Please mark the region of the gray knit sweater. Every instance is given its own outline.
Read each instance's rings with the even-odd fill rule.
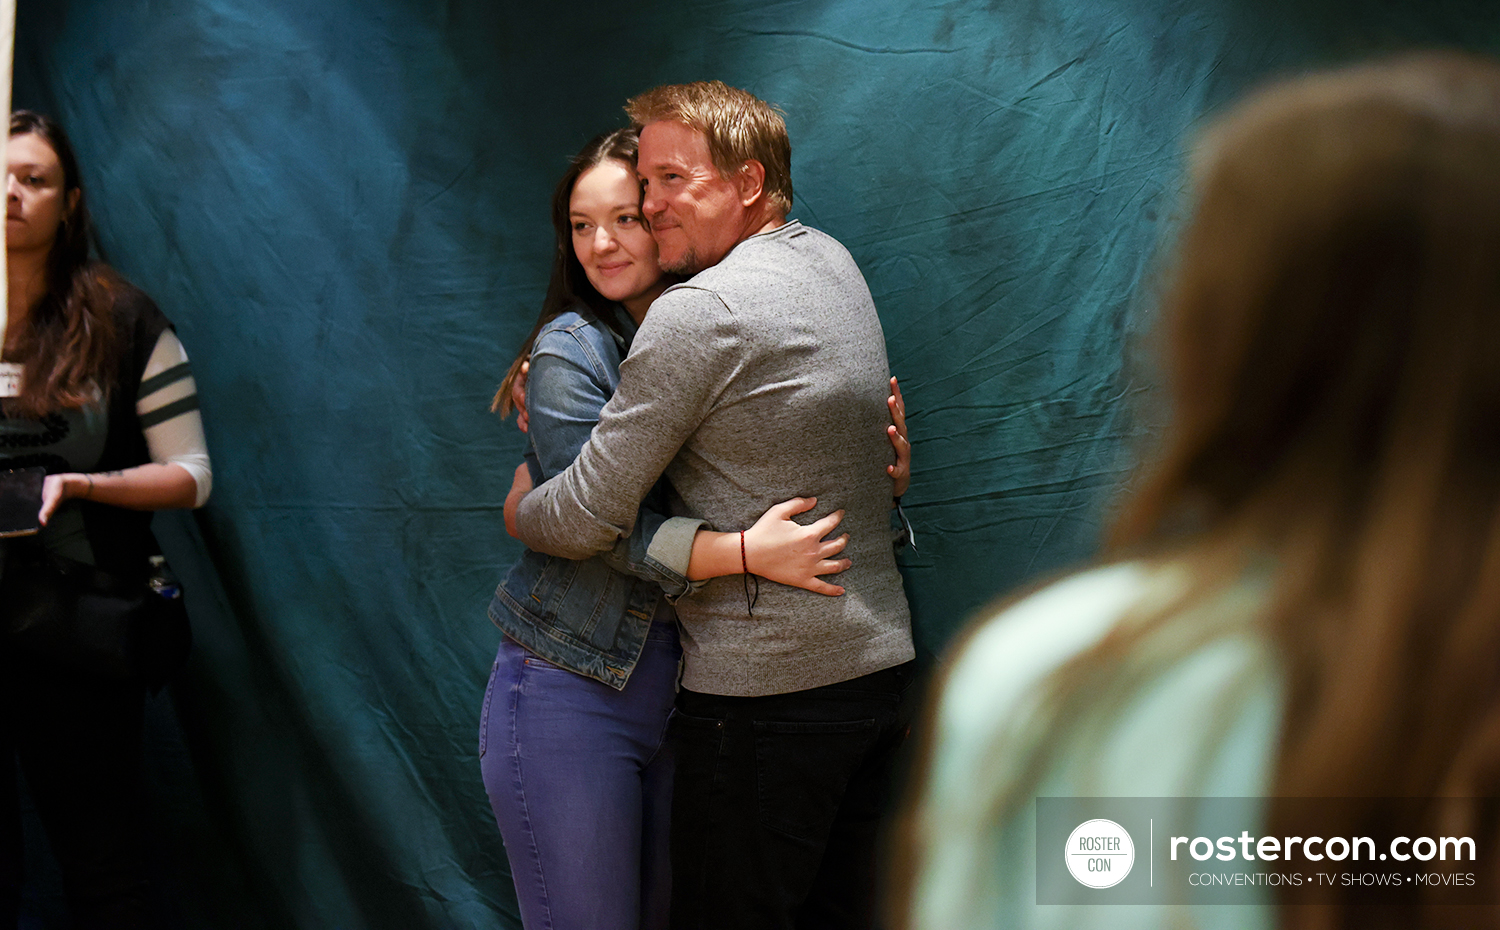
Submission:
[[[798,496],[817,496],[818,505],[804,523],[843,507],[852,567],[834,579],[847,593],[831,598],[761,579],[753,617],[748,613],[741,575],[716,579],[678,602],[686,664],[683,686],[698,692],[748,696],[792,692],[843,681],[905,662],[914,656],[908,606],[894,561],[889,528],[891,448],[885,434],[889,376],[883,334],[867,285],[849,253],[832,238],[795,221],[743,241],[721,263],[666,291],[652,306],[621,368],[620,384],[575,462],[524,499],[517,518],[523,541],[536,550],[570,558],[586,558],[628,535],[644,495],[664,470],[680,496],[685,512],[720,530],[748,529],[770,505]],[[681,520],[685,533],[697,524]]]

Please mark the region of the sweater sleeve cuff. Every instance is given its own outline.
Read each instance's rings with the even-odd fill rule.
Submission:
[[[682,517],[672,517],[665,521],[655,532],[647,549],[647,557],[686,580],[694,539],[699,529],[705,526],[704,521],[696,518]],[[669,597],[674,601],[679,597],[696,592],[707,584],[706,580],[694,581],[688,580],[684,591],[676,597]]]

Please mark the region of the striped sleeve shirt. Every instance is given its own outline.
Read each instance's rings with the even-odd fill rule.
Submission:
[[[176,464],[185,469],[194,479],[197,491],[195,507],[205,504],[211,489],[212,475],[196,388],[185,350],[174,332],[167,328],[161,334],[144,370],[136,401],[136,408],[147,443],[152,462]]]

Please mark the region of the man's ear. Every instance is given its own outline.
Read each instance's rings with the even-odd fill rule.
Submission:
[[[752,159],[744,162],[734,176],[734,180],[737,187],[738,197],[743,206],[749,207],[764,195],[765,170],[763,164],[756,160]]]

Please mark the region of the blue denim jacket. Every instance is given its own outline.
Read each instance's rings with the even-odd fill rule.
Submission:
[[[487,614],[504,633],[546,660],[622,690],[641,652],[651,623],[660,606],[671,619],[670,605],[660,604],[664,595],[673,600],[693,587],[684,576],[692,538],[702,521],[667,515],[668,486],[660,480],[643,504],[633,532],[609,551],[585,560],[570,560],[527,550],[498,587]],[[536,485],[567,467],[582,448],[619,381],[619,366],[636,326],[622,308],[615,307],[616,319],[625,340],[585,313],[567,311],[548,323],[535,339],[527,385],[530,447],[525,457]]]

